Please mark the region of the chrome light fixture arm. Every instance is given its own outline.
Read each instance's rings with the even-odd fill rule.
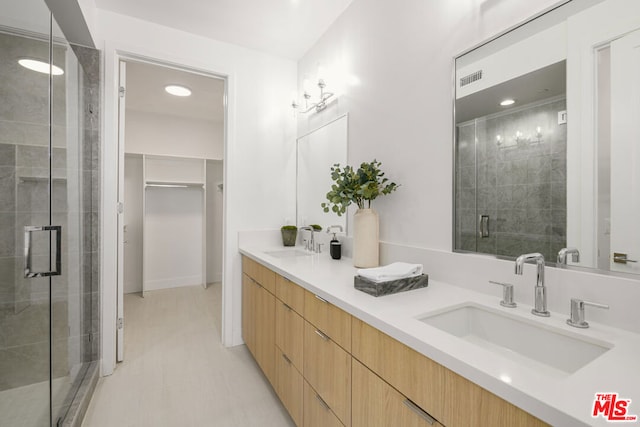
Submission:
[[[330,98],[334,96],[334,93],[332,92],[325,91],[326,85],[325,81],[323,79],[319,79],[317,85],[320,89],[320,93],[319,100],[316,102],[309,103],[310,98],[311,100],[311,95],[306,92],[306,90],[303,96],[305,100],[305,105],[304,109],[301,109],[300,112],[307,114],[313,110],[317,112],[324,110],[327,106],[327,102]],[[292,101],[292,106],[295,110],[301,108],[301,105],[297,104],[296,100]]]

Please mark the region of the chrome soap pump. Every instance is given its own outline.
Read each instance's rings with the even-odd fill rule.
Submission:
[[[342,226],[338,225],[333,225],[327,228],[327,233],[332,233],[333,235],[330,242],[330,252],[331,258],[337,260],[341,259],[341,242],[337,239],[336,234],[337,231],[334,231],[334,229],[338,229],[341,233],[343,230]]]

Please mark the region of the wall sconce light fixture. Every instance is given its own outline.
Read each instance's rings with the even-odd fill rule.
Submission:
[[[510,149],[535,144],[539,144],[544,142],[543,138],[543,133],[541,127],[537,125],[535,132],[535,136],[530,135],[526,136],[520,131],[517,131],[510,142],[500,135],[496,135],[496,144],[499,149]]]
[[[325,109],[327,105],[327,101],[334,96],[334,93],[325,91],[326,85],[325,80],[319,77],[317,85],[320,89],[320,93],[319,98],[317,102],[311,102],[311,96],[305,88],[303,96],[304,98],[304,107],[297,103],[297,99],[294,98],[291,105],[295,109],[299,109],[300,112],[304,113],[308,113],[313,110],[319,112]]]

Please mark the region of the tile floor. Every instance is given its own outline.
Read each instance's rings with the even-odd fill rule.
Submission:
[[[220,283],[210,285],[207,290],[197,286],[155,291],[143,298],[138,294],[125,294],[125,361],[119,364],[113,375],[100,379],[83,423],[83,427],[201,427],[244,427],[295,426],[245,346],[225,348],[220,344],[221,288]]]

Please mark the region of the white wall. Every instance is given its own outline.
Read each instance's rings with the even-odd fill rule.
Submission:
[[[456,98],[461,98],[529,73],[546,67],[566,59],[567,53],[567,45],[558,41],[567,39],[566,22],[562,22],[551,27],[538,32],[523,40],[517,41],[497,52],[477,58],[474,62],[461,61],[456,70]],[[465,86],[460,86],[460,79],[479,70],[483,70],[483,79]]]
[[[228,80],[228,106],[227,139],[225,150],[225,177],[224,260],[223,295],[225,312],[223,318],[223,342],[227,345],[241,344],[241,259],[238,253],[237,239],[238,231],[249,228],[259,229],[278,228],[286,217],[293,218],[295,214],[295,122],[289,106],[291,92],[295,89],[296,69],[295,62],[209,39],[155,24],[101,10],[96,12],[96,43],[103,49],[105,57],[104,136],[102,163],[103,202],[102,233],[103,251],[101,260],[103,295],[102,347],[103,351],[102,375],[110,374],[115,366],[115,319],[117,251],[117,133],[117,71],[119,55],[128,55],[159,60],[225,76]]]
[[[129,293],[142,292],[142,242],[143,232],[142,227],[143,205],[143,167],[142,156],[130,155],[125,155],[124,183],[124,204],[125,208],[124,213],[124,223],[126,227],[124,234],[124,293]]]
[[[224,170],[222,161],[211,160],[207,160],[206,165],[206,177],[207,199],[206,203],[207,221],[207,239],[206,243],[207,249],[207,283],[221,282],[222,278],[222,253],[223,247],[222,243],[223,235],[223,190],[218,189],[218,184],[223,184],[224,189],[223,174]]]
[[[301,91],[303,76],[314,75],[319,63],[328,68],[327,74],[334,74],[333,80],[327,78],[327,86],[342,88],[338,108],[349,113],[349,164],[356,164],[376,158],[381,161],[387,177],[402,185],[398,191],[373,202],[380,215],[381,258],[383,263],[398,260],[424,263],[429,273],[436,279],[499,296],[499,291],[487,285],[487,280],[510,281],[516,285],[516,296],[526,304],[532,304],[532,290],[536,276],[528,265],[524,276],[514,276],[513,263],[488,257],[452,253],[452,177],[453,165],[452,134],[453,59],[457,54],[557,2],[553,0],[533,2],[527,0],[489,1],[407,0],[402,2],[387,2],[379,0],[356,0],[298,64],[298,86]],[[570,297],[578,297],[611,304],[611,311],[594,310],[588,314],[593,320],[638,331],[638,315],[631,302],[640,298],[640,284],[635,280],[551,268],[546,277],[549,288],[549,306],[551,310],[568,313]]]
[[[224,150],[224,124],[205,120],[191,119],[175,116],[139,111],[127,108],[125,121],[126,143],[126,153],[133,153],[217,159],[222,159]]]
[[[145,266],[144,287],[145,292],[154,290],[203,284],[203,259],[202,255],[203,217],[203,189],[194,187],[188,188],[147,187],[146,192],[145,205],[144,262]]]
[[[377,200],[373,204],[380,214],[380,238],[390,242],[446,250],[452,249],[452,91],[453,58],[460,52],[554,4],[557,0],[544,0],[533,2],[528,0],[494,1],[407,0],[400,2],[376,0],[355,0],[351,5],[316,44],[298,63],[298,92],[302,90],[302,78],[315,75],[319,63],[326,67],[328,89],[340,88],[340,109],[349,112],[349,163],[354,164],[375,159],[381,161],[388,178],[402,185],[395,193]]]

